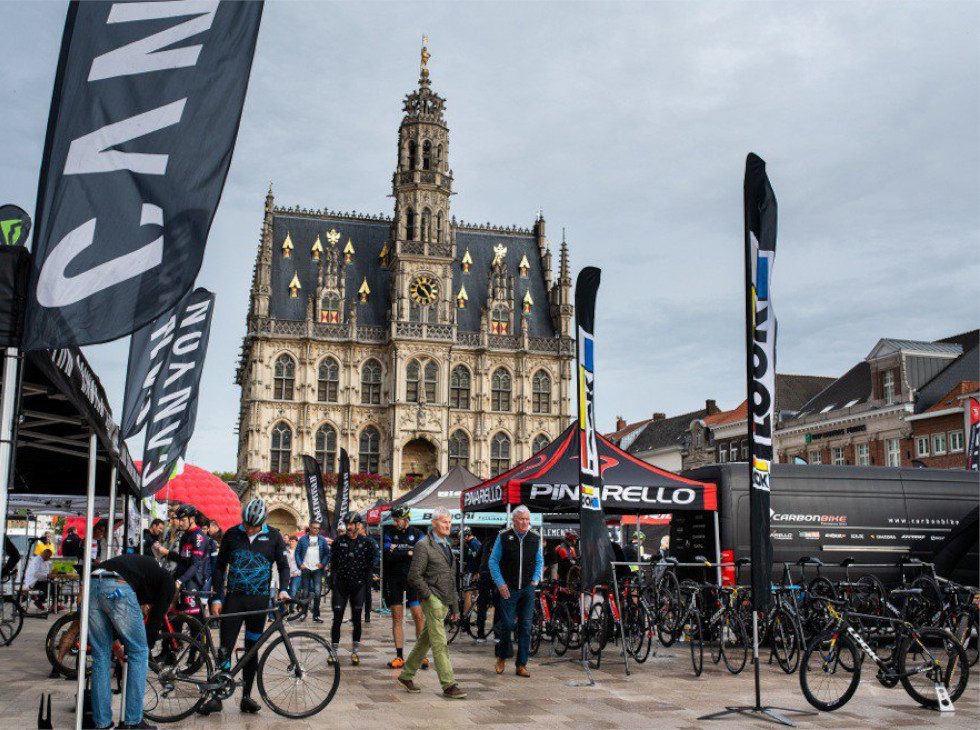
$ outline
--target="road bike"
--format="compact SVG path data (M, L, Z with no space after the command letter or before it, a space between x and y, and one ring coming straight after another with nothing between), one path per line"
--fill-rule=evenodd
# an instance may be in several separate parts
M888 687L900 682L910 697L923 706L935 709L939 707L941 697L948 696L950 702L956 702L967 686L969 667L966 652L955 637L944 629L917 627L903 617L903 612L886 599L884 606L891 616L877 616L852 612L846 602L825 598L828 612L836 622L833 628L820 634L810 643L802 658L800 672L801 688L808 702L821 711L835 711L847 704L857 690L865 657L870 658L878 668L878 679ZM855 619L888 623L893 627L895 638L894 650L889 658L882 658L865 639ZM919 588L898 588L888 596L914 596L922 594Z
M309 601L285 600L263 610L229 613L206 619L205 626L209 629L224 618L270 614L273 620L251 647L231 667L221 667L213 642L203 643L185 633L164 633L151 650L144 700L144 713L149 720L159 722L175 722L193 715L210 699L224 700L232 696L239 683L236 679L250 660L258 655L257 686L263 702L279 715L294 719L310 717L322 711L335 696L340 680L340 665L330 644L322 637L309 631L286 631L286 623L304 615Z

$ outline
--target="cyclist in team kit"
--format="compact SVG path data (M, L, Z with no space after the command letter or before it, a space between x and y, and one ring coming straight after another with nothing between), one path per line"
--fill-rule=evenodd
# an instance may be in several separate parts
M343 520L347 531L332 544L330 557L331 571L333 620L331 630L331 640L335 655L339 645L341 628L347 603L351 605L352 640L351 663L356 666L360 663L358 651L362 630L362 617L368 578L373 568L374 558L374 546L360 533L361 515L356 512L349 512ZM333 664L335 660L331 656L327 664Z
M279 600L288 600L289 572L285 543L279 531L266 525L267 507L263 500L256 498L248 502L242 511L242 523L226 532L221 540L211 588L217 596L212 603L212 612L215 616L268 609L273 567L278 571ZM265 612L246 616L231 616L220 620L219 664L221 669L230 669L232 653L244 622L246 652L262 636L267 616ZM241 712L256 713L261 707L251 696L258 663L256 655L243 668L243 694L240 706ZM201 715L221 711L222 702L213 698L201 709Z
M179 526L183 533L180 539L174 575L178 592L183 588L190 591L199 591L203 588L208 571L207 552L209 539L201 526L204 518L192 504L180 505L176 512ZM198 615L202 612L199 598L194 595L181 594L180 598L182 610L190 614Z
M402 668L404 664L404 606L406 602L415 625L416 639L420 634L424 624L424 617L417 595L409 586L407 580L415 545L424 535L419 529L410 526L410 511L407 507L397 506L391 509L394 527L385 531L383 544L384 576L384 600L392 615L392 631L396 654L396 658L387 664L389 668ZM429 668L428 659L423 659L422 668Z

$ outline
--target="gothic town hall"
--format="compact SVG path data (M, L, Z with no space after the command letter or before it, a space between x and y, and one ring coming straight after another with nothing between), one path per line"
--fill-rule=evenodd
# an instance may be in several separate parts
M348 450L352 471L390 476L396 493L402 476L428 476L460 464L481 477L496 475L532 455L560 433L569 421L574 351L572 284L567 246L562 242L556 279L542 215L529 228L471 225L455 220L449 208L453 185L445 101L431 87L424 47L418 88L405 96L392 189L395 201L393 218L275 206L271 188L267 197L237 381L241 388L238 473L301 471L300 454L316 455L325 473L336 472L339 447ZM254 495L269 497L271 506L302 523L307 512L302 487L279 490L259 485ZM355 493L352 502L362 507L387 494Z

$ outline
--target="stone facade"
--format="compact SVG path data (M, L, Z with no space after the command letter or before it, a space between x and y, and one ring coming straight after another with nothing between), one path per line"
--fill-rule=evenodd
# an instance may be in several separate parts
M572 337L572 285L567 245L562 241L557 279L552 281L552 258L541 214L528 229L459 223L450 213L453 174L449 166L449 130L443 115L446 102L431 89L425 51L419 88L406 96L392 186L393 218L277 207L270 190L266 203L237 383L242 387L239 429L238 473L242 478L254 472L300 471L300 454L316 455L326 473L334 472L340 447L349 453L352 471L391 477L395 492L401 476L425 477L460 463L485 478L527 458L562 431L570 419L574 341ZM247 494L269 498L271 507L303 523L307 511L302 487L253 484ZM357 508L393 495L368 487L352 497Z

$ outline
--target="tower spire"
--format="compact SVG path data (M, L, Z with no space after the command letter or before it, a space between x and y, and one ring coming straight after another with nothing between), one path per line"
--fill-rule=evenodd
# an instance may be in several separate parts
M424 83L427 85L428 83L429 70L427 66L428 60L432 57L427 48L428 40L428 35L423 35L422 42L420 70L420 85Z
M568 247L564 235L564 228L560 252L559 280L560 282L571 281L570 270L570 265Z

